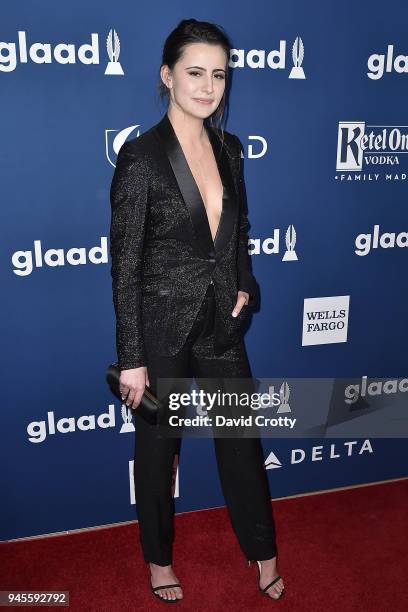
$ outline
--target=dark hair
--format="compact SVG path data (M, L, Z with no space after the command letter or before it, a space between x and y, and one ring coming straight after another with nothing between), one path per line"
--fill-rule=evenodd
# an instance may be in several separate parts
M224 49L227 59L226 81L224 94L216 111L205 121L209 121L210 125L219 128L223 134L223 129L221 124L226 106L227 85L229 84L229 78L228 63L230 55L231 43L228 37L220 26L204 21L198 21L194 19L181 20L176 28L170 33L165 42L163 49L161 66L167 65L171 70L182 55L185 46L189 44L202 42L220 46ZM159 83L158 87L160 99L169 98L169 90L159 76Z

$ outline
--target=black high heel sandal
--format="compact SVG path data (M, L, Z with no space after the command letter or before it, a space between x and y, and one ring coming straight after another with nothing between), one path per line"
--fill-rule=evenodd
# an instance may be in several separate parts
M258 587L261 592L270 599L271 599L267 592L269 588L273 586L278 580L282 578L280 575L277 575L268 585L263 588L260 587L258 582ZM260 561L256 561L259 574L259 582L261 578L262 566ZM284 591L285 587L283 587L280 593L277 597L273 597L273 599L278 600L282 598L284 594ZM251 560L248 560L248 568L251 564Z
M150 578L150 583L152 592L155 596L156 597L163 601L167 603L176 603L184 598L179 598L171 599L165 598L155 592L157 590L174 587L178 587L182 588L180 583L176 583L172 584L162 585L155 587L153 587L151 583L151 579Z

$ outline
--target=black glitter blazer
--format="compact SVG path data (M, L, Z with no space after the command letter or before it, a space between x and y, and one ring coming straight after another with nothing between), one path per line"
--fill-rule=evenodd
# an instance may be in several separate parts
M221 148L220 132L214 128L206 127L213 150L224 189L220 222L213 242L206 211L198 188L166 111L160 122L141 135L124 143L119 152L110 190L111 207L110 246L113 299L116 317L116 344L119 368L128 369L146 365L145 345L147 341L156 353L169 356L175 354L183 345L197 315L209 283L213 280L216 299L214 354L221 354L240 339L249 316L249 309L257 303L258 287L251 270L250 256L248 252L248 226L245 190L241 160L242 145L237 136L224 130L224 143ZM235 319L231 313L236 302L238 289L250 293L249 303Z

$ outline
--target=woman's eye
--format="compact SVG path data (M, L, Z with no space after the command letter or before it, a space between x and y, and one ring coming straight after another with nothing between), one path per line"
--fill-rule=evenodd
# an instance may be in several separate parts
M201 73L196 71L193 72L187 73L192 76L197 76L195 75L201 76ZM223 74L218 74L214 76L219 79L224 80L225 78Z

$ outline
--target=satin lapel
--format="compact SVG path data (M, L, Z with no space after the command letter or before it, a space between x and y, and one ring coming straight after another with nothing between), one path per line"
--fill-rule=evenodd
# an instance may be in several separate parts
M220 220L215 239L215 250L217 254L227 245L232 235L237 215L237 200L233 178L226 150L224 145L221 151L221 142L216 133L211 127L207 131L212 146L218 169L224 188L223 206ZM207 219L207 225L209 226L204 204L201 200L205 215Z
M184 201L189 211L190 216L197 238L199 246L206 257L213 258L225 247L231 236L234 227L236 207L234 205L235 188L225 148L220 153L221 143L215 133L210 127L207 131L211 143L221 179L224 187L223 205L221 217L215 238L215 242L213 242L207 215L204 204L199 190L172 125L166 113L162 119L155 128L163 144Z

